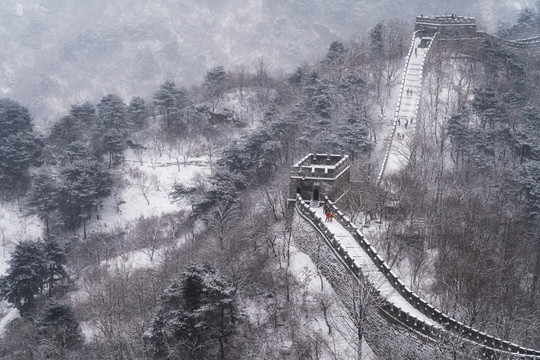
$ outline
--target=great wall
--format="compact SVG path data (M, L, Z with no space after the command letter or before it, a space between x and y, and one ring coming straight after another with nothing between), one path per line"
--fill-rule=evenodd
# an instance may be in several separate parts
M530 349L490 335L462 323L437 309L412 291L397 277L377 251L344 213L331 200L343 195L345 182L350 178L348 156L318 154L310 154L296 164L291 177L290 196L295 198L296 228L304 227L304 232L311 233L324 245L324 256L320 254L320 245L315 246L312 241L300 241L300 248L309 254L343 300L347 294L340 293L346 278L355 281L359 287L368 288L373 295L376 306L366 322L392 330L381 337L365 332L366 339L376 354L384 352L385 344L398 341L423 353L426 358L457 358L461 356L480 359L540 359L540 350ZM472 18L449 15L432 17L417 16L415 29L405 65L397 107L394 115L392 129L376 183L380 183L384 175L398 170L405 164L409 155L398 142L414 132L421 91L424 65L432 44L436 42L457 41L463 39L477 41L489 37L506 46L519 49L540 48L540 37L521 40L503 40L476 30L476 21ZM326 222L321 205L323 201L335 216L335 222ZM396 140L396 128L404 123L408 125L403 135Z

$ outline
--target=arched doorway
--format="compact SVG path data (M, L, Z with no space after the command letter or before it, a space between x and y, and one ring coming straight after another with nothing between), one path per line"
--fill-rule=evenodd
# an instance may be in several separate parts
M315 201L319 201L319 190L320 189L316 188L313 191L313 200Z

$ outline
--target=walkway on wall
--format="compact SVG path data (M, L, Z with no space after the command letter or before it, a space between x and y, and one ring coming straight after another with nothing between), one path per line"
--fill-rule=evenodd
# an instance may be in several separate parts
M384 315L389 316L413 332L437 341L442 333L451 333L458 336L462 341L478 347L477 356L492 359L498 358L511 359L523 358L532 359L540 359L540 351L525 348L502 339L491 336L461 323L438 310L410 290L397 277L364 236L338 208L327 199L327 203L336 215L333 222L326 222L322 207L311 207L298 195L295 208L300 215L314 226L333 250L335 255L348 270L358 278L366 278L371 286L380 294ZM437 35L432 38L420 38L415 31L412 40L404 70L392 131L386 140L388 144L377 180L378 185L383 176L397 172L408 163L411 153L411 146L415 131L421 94L425 61L431 45ZM522 40L528 48L540 44L540 38Z
M418 113L418 109L421 97L424 65L432 42L435 40L436 34L433 39L429 38L422 38L415 32L410 50L407 56L402 82L392 128L389 136L385 139L388 144L383 160L377 180L378 185L384 176L397 172L408 163L411 153L412 141L417 121ZM527 39L509 40L502 39L486 33L478 32L479 37L490 38L504 45L516 48L540 48L540 37L532 37Z
M422 80L424 65L431 43L427 47L428 42L419 37L414 33L411 47L407 59L404 72L392 129L387 143L389 143L377 181L377 185L382 179L383 175L387 175L396 172L407 164L410 154L410 146L416 126L422 87Z
M478 347L478 356L490 359L498 359L501 354L506 359L526 358L531 359L540 359L540 351L525 348L502 339L491 336L468 326L452 318L438 310L407 288L399 278L394 274L386 263L359 230L351 222L331 201L326 201L336 216L332 222L325 222L325 217L322 207L311 207L298 195L295 208L300 215L314 226L324 238L326 242L349 271L359 278L367 278L368 282L381 295L381 311L406 327L409 331L426 336L436 342L440 337L441 333L448 332L460 337L462 341Z
M436 323L416 309L392 286L388 280L379 270L373 261L359 245L349 231L344 228L336 219L331 222L326 222L325 224L338 241L342 248L346 249L349 255L361 270L371 284L379 291L381 295L391 303L405 312L426 323L432 326L438 326ZM325 216L322 207L313 209L318 217L324 222Z

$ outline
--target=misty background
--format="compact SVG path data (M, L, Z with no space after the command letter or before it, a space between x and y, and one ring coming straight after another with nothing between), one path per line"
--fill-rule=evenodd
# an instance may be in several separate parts
M188 87L201 82L207 69L220 64L227 69L252 71L261 59L273 71L287 73L306 60L325 53L333 40L345 41L366 31L384 19L397 18L409 23L412 31L416 15L456 14L476 17L479 29L494 33L501 24L513 21L519 11L529 5L525 0L515 1L484 0L472 2L468 0L436 0L430 1L404 0L176 0L139 1L135 0L99 0L83 1L61 0L0 0L0 97L8 97L19 101L30 110L38 129L45 130L62 115L68 112L70 104L79 104L85 101L95 102L107 93L115 93L126 100L135 95L147 97L164 81L172 79L180 86Z

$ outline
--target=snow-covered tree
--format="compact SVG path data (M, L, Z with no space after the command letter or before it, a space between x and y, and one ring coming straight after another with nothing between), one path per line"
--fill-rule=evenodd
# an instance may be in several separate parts
M47 284L49 286L49 295L54 283L66 276L65 266L67 262L67 257L65 249L58 243L56 239L50 237L45 239L37 241L22 241L17 244L8 262L9 266L7 270L6 275L0 278L0 298L4 299L11 303L24 314L32 310L34 303L34 296L43 290Z
M209 70L205 76L204 87L204 93L205 99L211 103L211 111L214 112L216 111L220 103L227 88L227 83L228 81L225 69L221 66L216 66Z
M56 238L50 236L43 239L42 244L46 270L44 274L45 282L47 283L50 296L55 283L67 276L66 268L67 260L67 252L65 247L60 244Z
M179 114L181 110L185 105L186 101L186 97L185 92L177 88L175 83L171 79L162 84L160 88L154 95L153 99L154 105L158 106L162 112L164 112L166 116L166 125L168 129L174 120L178 120Z
M26 199L27 209L28 213L37 215L41 220L45 222L47 237L50 233L50 218L54 212L59 208L59 194L60 186L54 178L47 174L40 174L32 177L32 184Z
M127 111L131 121L139 126L140 126L145 117L147 113L145 100L140 97L136 96L131 99Z
M119 157L127 146L126 141L127 136L126 131L112 128L108 130L103 137L103 143L104 149L109 155L109 167L112 167L114 159Z
M102 125L107 129L114 128L118 130L124 130L129 128L129 123L126 116L126 108L124 103L122 99L118 96L113 94L109 94L101 99L97 107L98 109L98 115Z
M0 190L5 192L14 190L17 191L23 190L27 187L29 180L28 169L36 157L38 149L38 143L33 131L32 121L28 110L17 102L9 99L0 99Z
M75 117L71 116L64 116L52 126L48 139L48 142L59 150L64 148L68 145L76 141L82 140L83 134L82 124Z
M34 303L34 296L43 290L44 284L44 274L46 274L47 270L43 255L43 249L40 242L30 241L21 241L16 246L8 262L9 266L6 275L0 278L0 297L6 300L15 306L23 315L32 310Z
M94 158L80 149L74 149L70 159L65 159L65 163L60 167L60 177L62 185L59 193L60 199L60 205L59 209L64 225L72 229L80 225L82 219L84 236L86 237L86 222L94 211L96 211L99 204L100 199L106 196L110 193L113 182L111 173L106 169Z
M203 266L192 264L185 268L180 279L167 288L161 298L156 313L149 328L143 336L145 342L147 357L154 359L176 359L180 358L199 359L215 358L226 359L228 340L235 334L240 312L237 307L233 290L216 270L207 264Z
M51 358L66 358L67 352L81 344L81 333L78 322L73 309L69 303L57 301L53 299L49 299L42 308L35 321L39 336L40 342L40 352Z

